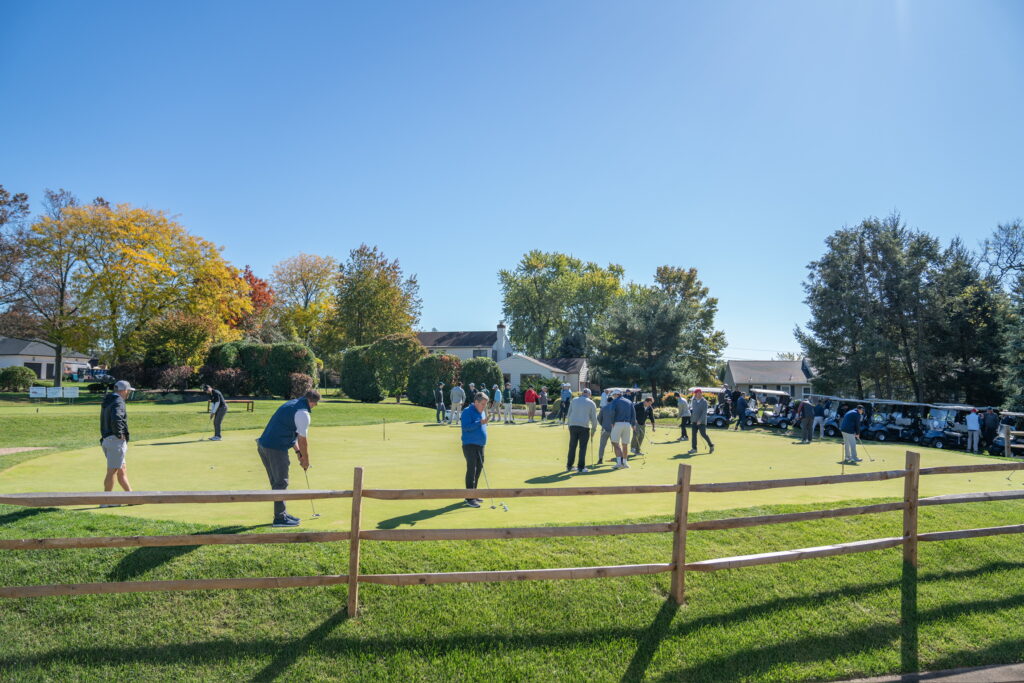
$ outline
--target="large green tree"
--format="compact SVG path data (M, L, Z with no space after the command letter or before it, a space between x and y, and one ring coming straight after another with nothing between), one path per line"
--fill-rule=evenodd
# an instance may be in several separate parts
M650 389L656 397L663 390L689 383L706 382L713 378L715 364L725 344L724 333L713 328L715 307L698 280L694 279L694 285L685 296L664 285L654 286L629 285L624 295L613 304L608 316L605 335L600 338L592 364L604 383L629 384L634 382Z
M551 356L564 343L572 343L569 348L582 350L585 356L592 351L610 305L622 294L621 282L624 272L620 265L611 264L605 267L561 253L535 250L525 253L514 269L499 271L504 316L509 325L510 341L529 355L542 358Z
M402 393L407 390L410 370L415 363L428 353L424 347L413 334L396 334L383 337L369 346L369 356L377 374L378 382L386 394L396 398L396 403L400 402Z
M398 260L390 260L377 248L363 244L350 252L348 260L341 264L338 274L335 295L335 306L331 325L334 344L340 348L369 344L385 335L410 332L419 320L421 303L416 275L405 277Z

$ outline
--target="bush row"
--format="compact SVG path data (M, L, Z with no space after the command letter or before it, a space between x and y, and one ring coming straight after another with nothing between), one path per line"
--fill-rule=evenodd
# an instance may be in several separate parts
M8 367L0 368L0 390L5 391L27 391L37 379L36 374L29 368L22 366L10 366Z
M200 376L203 381L216 387L226 394L269 395L289 397L294 396L298 386L305 386L301 393L316 386L318 373L317 362L311 350L304 345L290 342L269 344L246 342L229 342L211 347L206 364L200 369ZM294 375L305 376L298 379Z

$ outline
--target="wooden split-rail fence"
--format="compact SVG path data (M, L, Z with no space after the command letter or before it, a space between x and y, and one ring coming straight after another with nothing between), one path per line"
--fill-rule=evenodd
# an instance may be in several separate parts
M674 484L591 487L476 489L363 489L363 468L355 468L352 490L59 493L0 494L0 503L36 507L124 503L138 504L218 503L341 498L352 498L350 531L65 538L39 538L0 540L0 550L12 551L78 548L112 548L349 541L348 573L336 575L108 582L0 587L0 597L9 598L183 590L275 588L347 584L348 615L357 616L360 582L401 586L453 583L602 578L671 573L671 598L680 605L684 601L686 572L706 572L865 552L902 546L904 563L916 568L919 542L941 541L1024 532L1024 524L984 528L918 533L918 507L1024 498L1024 490L955 494L919 499L919 476L1018 470L1024 469L1024 463L1018 462L920 468L920 454L907 451L904 469L828 476L722 483L691 483L691 466L681 464ZM575 537L667 532L673 538L671 557L660 563L566 568L400 574L365 574L360 572L361 541L423 541ZM614 495L675 494L674 521L659 523L544 527L449 529L362 529L363 499L408 500ZM903 536L689 562L686 556L687 532L748 527L898 511L903 510ZM884 480L904 478L903 501L832 509L690 522L687 514L692 493L721 493Z

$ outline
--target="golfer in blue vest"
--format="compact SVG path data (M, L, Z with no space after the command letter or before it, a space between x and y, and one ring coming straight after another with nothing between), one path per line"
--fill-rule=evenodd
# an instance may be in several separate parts
M284 490L288 489L289 462L289 450L294 447L298 453L300 466L305 470L309 468L309 457L307 436L311 420L310 412L321 399L319 392L310 389L303 397L284 402L274 413L262 434L257 440L258 451L267 473L272 490ZM273 527L297 527L300 523L299 519L287 513L285 501L274 501L274 510Z
M488 397L484 392L478 392L473 398L473 402L462 411L461 418L461 434L462 448L466 463L465 488L470 489L476 489L484 466L484 450L487 440L487 426L489 419L487 412L487 405ZM468 498L464 500L467 507L479 508L483 500L476 498Z

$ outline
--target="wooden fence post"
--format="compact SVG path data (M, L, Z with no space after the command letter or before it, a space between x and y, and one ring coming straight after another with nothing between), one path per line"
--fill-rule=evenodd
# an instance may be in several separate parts
M677 605L682 605L685 600L685 580L686 542L688 518L688 509L691 469L691 465L681 464L678 469L675 514L675 528L673 538L673 548L672 557L673 569L671 583L671 597Z
M1007 424L1000 427L1003 432L1004 440L1004 456L1008 458L1012 457L1011 436L1011 426Z
M358 583L360 559L360 522L361 516L363 471L362 467L355 467L354 472L351 513L349 566L348 571L348 593L347 612L350 619L358 616Z
M918 566L918 511L920 460L919 452L906 451L906 468L904 501L903 532L903 554L904 562L914 567Z

